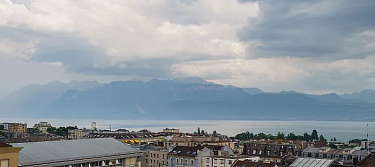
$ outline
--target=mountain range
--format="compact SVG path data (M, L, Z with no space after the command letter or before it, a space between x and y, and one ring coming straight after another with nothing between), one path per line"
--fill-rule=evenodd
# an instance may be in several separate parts
M375 120L375 91L370 89L357 93L339 95L334 93L322 95L316 95L300 93L293 91L283 91L275 93L264 92L257 88L241 88L233 86L220 85L195 77L189 78L163 79L153 79L147 82L135 81L119 81L103 84L93 81L78 82L74 81L68 83L54 82L43 85L31 85L24 87L4 98L0 103L0 115L7 117L50 118L125 119L172 119L176 120L195 119L212 119L219 120L223 119L242 120L327 120L368 121Z

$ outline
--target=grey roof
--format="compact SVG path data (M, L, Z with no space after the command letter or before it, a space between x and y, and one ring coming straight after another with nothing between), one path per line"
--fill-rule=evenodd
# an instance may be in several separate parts
M298 158L288 167L328 167L335 161L331 159L323 159L307 158Z
M103 138L101 139L91 139L75 140L53 141L42 142L20 143L14 143L12 147L23 147L19 154L19 164L20 166L45 163L60 162L72 160L80 160L90 158L97 158L109 156L114 156L128 154L133 154L138 152L129 146L114 139L108 138Z

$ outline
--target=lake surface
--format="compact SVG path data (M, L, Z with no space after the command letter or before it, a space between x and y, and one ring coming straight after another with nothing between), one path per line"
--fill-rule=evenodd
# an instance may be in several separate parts
M37 122L46 121L52 124L52 126L77 126L80 128L91 128L91 122L97 122L97 127L100 129L108 129L112 126L112 129L124 128L135 131L143 129L147 129L154 132L162 131L163 128L178 128L182 132L195 132L199 126L201 130L211 133L215 130L219 133L228 135L229 136L234 136L235 134L247 131L255 133L263 132L264 133L277 134L277 132L292 133L299 134L301 135L306 132L311 134L312 130L316 129L319 135L321 134L329 140L335 136L338 140L343 140L345 141L356 138L362 139L366 138L366 122L353 122L331 121L271 121L223 120L99 120L77 119L56 119L34 118L0 118L0 122L18 122L27 123L28 127L32 127ZM369 136L370 140L375 140L375 122L369 122Z

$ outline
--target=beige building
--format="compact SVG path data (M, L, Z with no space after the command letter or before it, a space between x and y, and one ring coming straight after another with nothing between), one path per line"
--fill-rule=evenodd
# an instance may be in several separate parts
M27 133L27 124L19 123L1 123L0 125L3 125L5 130L9 132L10 133Z
M163 132L166 133L180 133L180 130L178 129L170 128L167 128L163 129Z
M68 139L74 139L74 140L78 139L82 139L83 137L83 131L79 129L69 129L68 132Z
M151 150L147 152L146 159L146 167L167 167L168 165L168 155L169 151L167 150Z
M210 145L223 146L227 146L231 149L233 150L235 148L235 144L233 141L226 137L215 137L209 136L211 137L195 136L185 136L181 137L177 136L173 136L171 139L167 139L164 143L164 147L167 149L171 147L180 146L187 146L192 147L200 145Z
M47 129L52 127L51 124L50 124L47 122L40 122L36 124L35 124L33 128L38 129L40 133L47 133Z
M19 153L22 148L14 148L10 145L5 144L1 143L0 144L0 167L18 167L18 165Z

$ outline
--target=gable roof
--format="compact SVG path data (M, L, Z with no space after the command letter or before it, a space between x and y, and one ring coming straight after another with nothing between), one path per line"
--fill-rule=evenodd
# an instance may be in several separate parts
M202 150L205 147L203 146L197 146L193 147L183 146L176 146L169 154L169 155L182 156L188 156L195 157L197 155L198 151L198 150Z
M23 147L19 154L19 162L20 166L27 165L38 164L42 164L56 162L61 162L73 160L77 160L91 158L98 158L108 156L112 156L137 153L138 152L134 149L114 139L108 138L101 139L91 139L75 140L53 141L42 142L20 143L14 143L12 147Z

